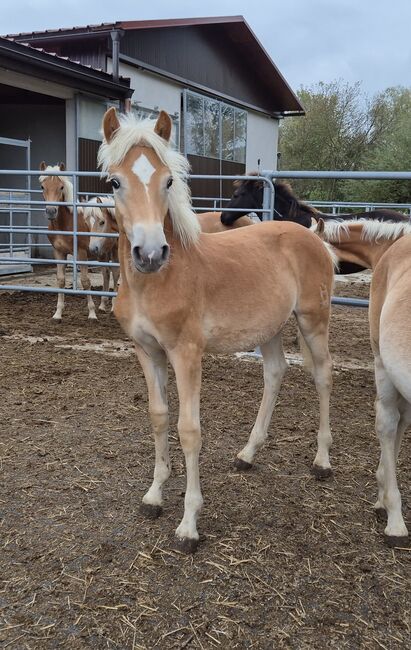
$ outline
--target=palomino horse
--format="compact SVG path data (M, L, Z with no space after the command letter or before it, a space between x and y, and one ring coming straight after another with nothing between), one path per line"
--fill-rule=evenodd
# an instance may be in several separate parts
M48 228L50 232L48 238L54 249L54 256L56 260L66 260L68 255L73 253L73 235L52 234L53 231L73 231L73 210L71 206L56 205L46 205L45 213L48 219ZM67 176L49 175L45 174L38 177L43 192L44 200L48 202L73 202L73 187ZM78 241L78 247L77 256L79 261L86 261L88 257L89 236L79 236ZM87 266L81 264L80 269L82 288L89 291L91 287ZM64 305L64 293L58 293L57 309L53 317L56 322L61 322ZM65 288L65 264L57 264L57 279L59 288ZM40 165L40 170L44 172L64 171L65 167L63 163L55 166L49 166L43 161ZM87 295L88 319L96 320L95 306L91 295ZM81 210L78 210L77 217L78 231L83 232L89 231Z
M163 110L156 121L139 121L131 114L119 117L112 107L103 118L104 140L99 152L99 164L113 186L119 232L119 250L121 281L114 311L124 330L133 340L148 386L149 408L155 443L155 463L153 484L143 498L143 511L150 516L160 515L162 504L162 486L170 474L168 438L167 359L175 371L179 400L178 431L186 462L187 480L184 515L176 533L180 548L188 553L194 551L198 543L197 520L203 501L199 481L201 359L205 352L225 353L261 347L264 364L264 393L256 421L247 444L237 456L237 468L249 468L256 452L263 444L286 365L281 343L281 329L293 312L312 358L314 378L320 401L319 449L314 464L319 473L330 472L329 453L331 438L329 423L329 401L331 386L331 361L328 349L328 331L333 275L332 258L321 240L311 232L294 224L270 223L217 234L201 234L198 220L192 210L187 182L188 160L169 146L171 119Z
M381 446L380 462L377 470L378 498L374 508L378 514L387 514L388 519L384 534L389 545L403 545L407 540L408 533L401 511L401 497L398 489L396 475L396 464L404 432L411 423L411 223L364 221L342 222L326 222L321 236L334 245L337 255L342 260L357 263L374 270L371 284L369 313L371 342L375 360L376 398L376 430Z
M338 218L334 215L323 213L302 201L296 197L290 184L279 179L275 184L274 220L283 220L295 222L309 228L321 218L325 221L338 219L343 221L364 218L362 219L402 222L408 222L407 216L393 210L381 209L353 214L339 214ZM233 224L235 220L248 213L253 209L261 209L263 205L263 181L257 180L238 180L234 182L234 192L230 202L226 204L225 208L237 208L239 212L221 212L221 220L224 225L229 226ZM341 262L338 273L343 274L349 274L364 270L360 265L347 262ZM254 175L253 171L246 175Z
M208 212L204 213L197 213L197 216L202 232L211 233L222 232L236 228L252 225L255 223L251 218L246 215L235 220L232 225L225 226L220 219L222 212Z
M118 262L118 239L111 237L101 237L92 234L95 233L100 233L113 235L118 233L118 229L115 217L115 211L113 205L113 198L105 196L98 196L89 200L84 207L84 217L90 229L91 234L89 248L91 256L95 256L101 262ZM103 280L103 291L109 291L110 281L110 269L113 279L113 283L114 289L116 292L119 278L119 269L116 267L101 267ZM107 311L108 297L103 295L100 302L99 310L103 311ZM99 207L92 204L99 203Z

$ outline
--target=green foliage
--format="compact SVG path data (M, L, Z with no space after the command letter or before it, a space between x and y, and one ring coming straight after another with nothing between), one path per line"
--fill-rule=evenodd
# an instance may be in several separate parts
M298 94L307 114L301 118L288 118L281 124L280 135L281 168L293 170L393 170L411 170L411 90L403 88L390 88L370 99L364 96L359 83L351 85L339 81L326 84L320 83L310 88L301 88ZM329 200L356 200L386 202L411 202L411 181L405 181L341 181L328 179L292 182L297 194L306 199Z

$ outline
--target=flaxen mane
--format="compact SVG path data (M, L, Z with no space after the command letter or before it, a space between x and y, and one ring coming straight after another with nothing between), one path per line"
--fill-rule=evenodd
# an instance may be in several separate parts
M370 220L362 218L343 221L333 220L325 221L322 237L329 243L339 243L341 240L341 236L349 234L349 225L362 224L362 229L361 238L367 241L377 241L381 239L389 240L398 238L404 235L411 234L411 223L406 221L400 222L394 222L375 220Z
M189 171L189 162L184 156L174 149L154 131L156 120L139 120L131 113L119 116L120 126L109 143L104 140L99 150L98 157L98 164L104 173L108 173L111 165L120 165L128 152L133 146L146 146L153 149L164 165L168 166L173 178L173 183L169 191L169 212L175 234L179 237L184 247L188 247L197 242L201 231L197 217L192 210L190 190L187 183Z

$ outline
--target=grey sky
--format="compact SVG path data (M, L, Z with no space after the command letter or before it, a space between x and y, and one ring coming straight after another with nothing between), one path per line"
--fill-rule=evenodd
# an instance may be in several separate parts
M1 34L111 21L227 15L243 15L261 42L294 90L301 85L311 85L321 81L330 81L341 78L349 82L361 81L365 92L370 94L394 85L411 86L411 0L299 0L209 0L205 3L196 3L185 0L141 2L133 0L1 0L0 30Z

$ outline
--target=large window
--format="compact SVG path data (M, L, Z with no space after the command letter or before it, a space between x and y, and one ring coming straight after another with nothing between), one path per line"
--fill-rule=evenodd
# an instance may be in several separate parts
M185 145L185 153L205 157L244 163L246 159L247 112L238 108L198 94L186 91L185 96L185 113L184 117Z

